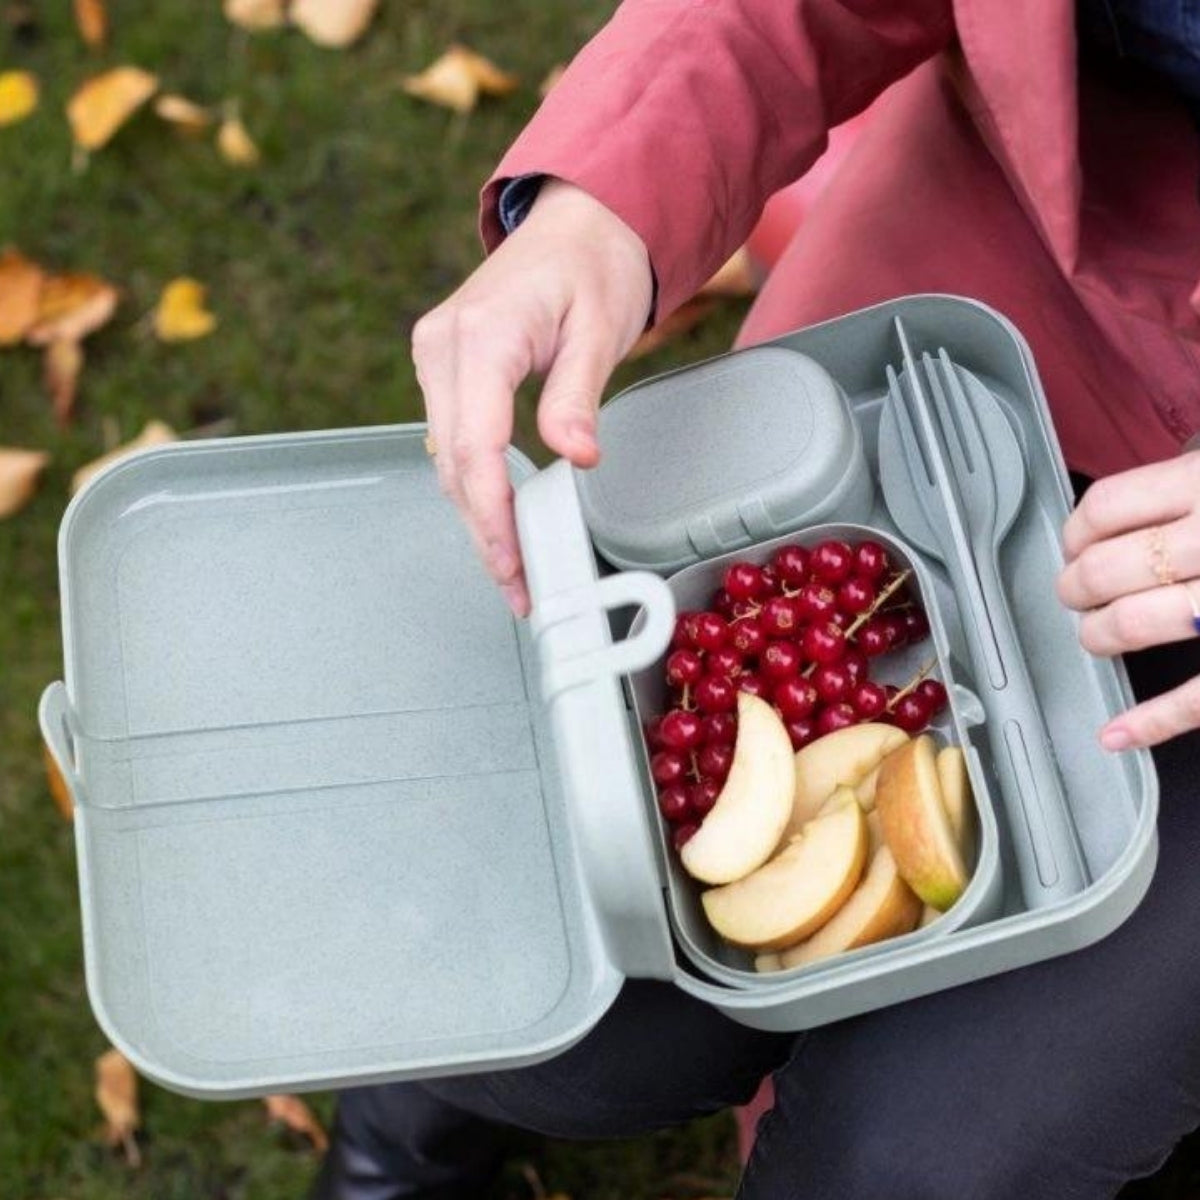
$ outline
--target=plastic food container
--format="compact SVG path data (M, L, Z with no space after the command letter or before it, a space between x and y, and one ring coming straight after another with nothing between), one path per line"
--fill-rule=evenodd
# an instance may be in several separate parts
M1000 398L1023 445L1030 487L1001 559L1031 676L1045 712L1086 864L1088 884L1056 906L1026 911L1009 865L1011 847L961 632L965 616L942 574L914 558L952 700L953 736L964 739L986 832L972 893L926 931L794 971L754 978L705 939L664 851L633 696L667 645L684 576L665 582L684 558L706 559L823 519L895 533L884 507L851 484L828 513L814 506L835 456L795 440L795 458L781 466L774 449L789 436L785 404L738 452L741 499L722 438L694 442L695 471L726 483L695 498L683 523L669 509L677 474L646 469L629 535L604 519L588 489L563 462L539 472L513 452L519 528L535 609L530 622L514 623L480 567L412 426L187 443L153 449L99 474L70 504L59 535L66 681L48 687L39 710L44 734L73 793L88 993L103 1030L147 1076L186 1094L229 1097L491 1069L548 1058L588 1032L630 975L666 980L749 1026L801 1030L1075 949L1108 933L1136 907L1154 870L1157 787L1148 752L1104 755L1093 730L1131 700L1122 664L1086 656L1052 590L1069 487L1029 352L1012 325L984 306L951 297L911 297L778 338L772 349L808 359L796 375L830 378L853 423L829 436L874 479L876 429L899 319L915 351L944 349ZM747 351L631 389L601 415L601 440L610 458L647 428L675 447L674 422L719 421L721 404L687 410L688 379L707 397L727 367L744 380ZM779 512L724 541L728 513L754 513L770 491ZM612 573L596 554L600 544L645 569ZM680 537L708 520L720 544ZM629 637L614 636L631 607L643 610ZM825 461L820 490L805 481Z

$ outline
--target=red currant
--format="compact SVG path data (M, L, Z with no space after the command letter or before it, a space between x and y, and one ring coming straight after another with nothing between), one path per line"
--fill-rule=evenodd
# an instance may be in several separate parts
M733 615L733 610L734 600L724 588L720 588L714 595L712 602L712 607L715 612L722 616L728 618Z
M906 641L906 630L904 617L897 613L883 613L878 618L885 637L888 642L888 649L896 649L902 647Z
M777 573L772 566L769 564L761 569L764 586L763 596L774 596L779 594L781 589L781 583Z
M736 742L737 724L737 717L731 713L714 713L703 717L705 744L715 744L732 745Z
M905 640L909 643L921 641L930 634L930 626L926 614L919 608L913 608L906 611L903 615L905 630Z
M869 666L867 657L857 645L849 644L841 662L849 676L852 687L866 680L869 674Z
M712 743L701 749L697 757L697 769L702 776L722 782L728 775L734 756L734 747L726 744Z
M837 595L831 589L819 583L811 582L804 585L796 598L797 611L801 621L829 621L837 610Z
M889 698L884 687L872 680L863 680L852 689L849 700L856 712L864 719L873 720L885 712Z
M686 774L687 766L684 758L681 754L671 751L662 751L653 755L651 762L651 772L655 782L661 786L666 786L681 782Z
M818 713L816 719L816 726L819 736L859 723L859 716L849 703L842 701L822 708Z
M847 647L844 632L830 621L822 625L812 625L805 629L801 644L802 653L807 660L821 664L831 663L840 659Z
M695 749L703 743L703 725L701 717L697 713L675 708L663 717L660 732L661 739L668 750L685 751Z
M853 622L854 618L852 614L842 610L836 610L830 618L831 623L844 630L848 629Z
M939 680L928 678L921 682L915 690L916 694L920 695L929 706L931 718L945 708L948 702L948 697L946 688Z
M767 601L762 610L759 619L768 637L783 638L794 636L799 629L801 622L797 606L790 597L776 596Z
M693 684L699 680L704 672L703 662L699 654L690 649L677 649L670 654L666 663L665 675L668 683L679 688Z
M754 564L746 562L734 562L726 571L724 579L725 590L736 600L750 601L766 593L766 585L761 568Z
M808 679L796 678L783 681L774 689L772 700L785 721L801 719L811 716L818 702L818 694L812 681Z
M689 631L689 622L695 614L686 610L677 615L670 646L675 649L693 646Z
M812 682L820 699L826 703L834 703L847 699L852 686L849 674L841 661L818 665L812 675Z
M837 584L847 578L853 569L854 561L854 553L846 542L838 540L829 540L820 543L812 550L809 561L809 569L815 578L828 584Z
M799 673L802 663L800 650L795 643L786 641L772 641L767 646L760 659L760 670L763 676L775 683L795 676Z
M881 655L890 649L890 643L882 621L882 617L872 617L865 622L855 636L857 644L863 653L869 658Z
M673 823L683 820L688 816L690 811L689 789L685 784L675 783L662 788L658 795L658 803L659 811L666 820Z
M716 651L725 644L728 628L728 623L723 616L711 611L705 611L697 614L693 622L694 638L697 648L706 651Z
M732 647L740 654L747 657L756 656L766 648L767 636L760 621L755 617L748 617L736 621L732 624L729 640Z
M854 570L865 579L873 581L880 579L888 570L890 565L886 549L876 541L866 540L857 545L854 551Z
M730 646L711 652L706 656L704 664L710 674L730 678L741 672L743 668L743 660L740 654Z
M687 822L675 826L672 835L672 844L678 852L699 829L699 824L692 822Z
M771 688L768 682L760 675L750 672L745 672L735 680L738 692L744 692L765 699L769 697Z
M905 694L896 701L891 710L893 723L906 732L915 734L927 725L932 714L929 703L924 697L914 691Z
M692 813L702 818L714 807L721 791L721 784L715 779L703 779L690 788L690 806Z
M706 675L695 686L694 698L698 708L705 713L730 712L736 707L737 689L732 681L722 676Z
M666 748L661 739L661 717L651 719L646 723L645 728L646 744L651 751L661 750Z
M818 736L818 732L815 720L809 717L795 718L785 721L785 727L794 750L798 751Z
M854 615L858 615L869 610L876 600L877 590L872 582L860 576L852 576L839 585L837 596L841 610Z
M807 578L809 556L808 551L802 546L791 544L779 548L772 557L771 565L782 582L792 588L799 587Z

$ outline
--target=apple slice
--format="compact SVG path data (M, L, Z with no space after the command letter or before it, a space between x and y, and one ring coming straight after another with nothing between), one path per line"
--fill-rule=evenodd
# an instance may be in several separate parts
M931 924L943 915L942 911L930 905L925 904L919 923L919 928L924 928Z
M781 956L779 952L764 952L755 956L755 970L760 973L769 973L782 969Z
M766 701L744 692L738 694L738 729L733 760L728 777L714 805L695 834L684 845L680 853L681 862L690 875L706 883L721 884L744 878L766 862L778 845L792 810L794 776L791 743L781 718Z
M732 944L753 950L782 950L813 933L832 917L855 889L865 865L869 841L865 817L848 787L843 804L831 813L814 819L774 858L752 874L736 882L706 891L701 898L707 917L716 931Z
M923 734L888 756L881 766L876 795L876 807L886 843L891 850L902 877L923 901L944 912L959 898L967 883L967 872L943 802L932 738Z
M944 808L965 865L972 864L976 859L977 827L977 814L975 809L963 750L958 746L946 746L937 755L936 764Z
M909 740L906 733L893 725L868 722L839 730L819 737L795 754L795 792L788 835L798 832L806 822L815 816L841 783L854 787L874 770L885 756Z

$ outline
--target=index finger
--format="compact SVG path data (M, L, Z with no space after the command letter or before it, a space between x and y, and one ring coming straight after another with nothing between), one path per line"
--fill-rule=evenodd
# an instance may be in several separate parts
M1065 557L1069 562L1077 557L1087 546L1115 535L1176 519L1190 512L1200 491L1200 455L1188 455L1175 459L1146 465L1097 480L1087 491L1064 525L1062 537Z

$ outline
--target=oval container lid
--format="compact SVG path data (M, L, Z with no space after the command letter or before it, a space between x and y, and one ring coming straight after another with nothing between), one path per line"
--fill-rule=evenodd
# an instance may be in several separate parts
M870 476L863 459L861 437L847 398L825 368L801 353L774 345L751 348L640 383L619 394L602 409L599 418L600 464L577 475L585 520L598 549L613 565L668 571L797 529L836 510L843 519L865 519L871 506Z

